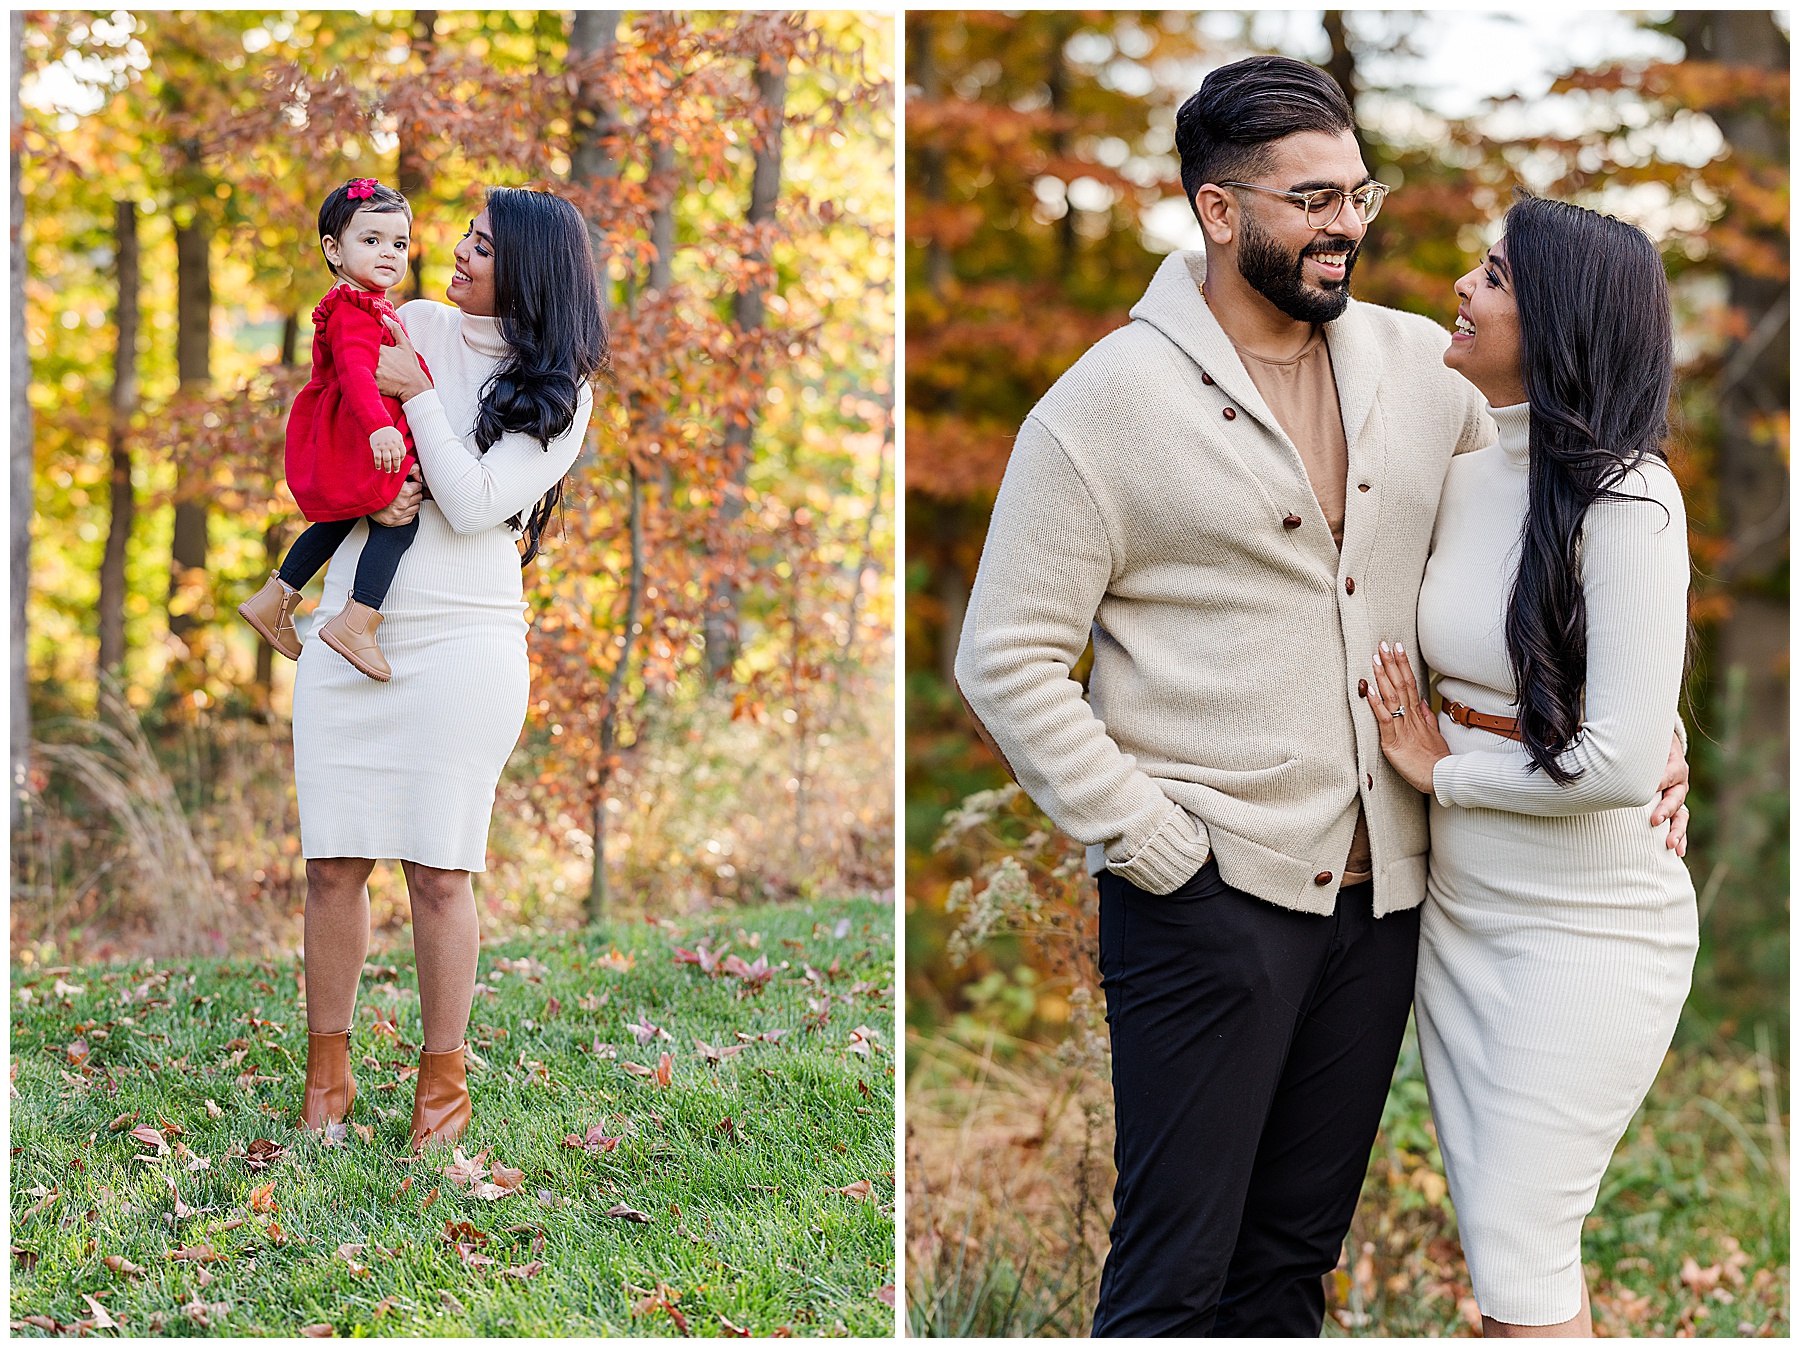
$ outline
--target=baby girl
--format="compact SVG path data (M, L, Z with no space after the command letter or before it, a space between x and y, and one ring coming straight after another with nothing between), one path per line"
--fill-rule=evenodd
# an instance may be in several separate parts
M337 282L315 308L312 376L294 403L286 428L286 476L297 505L311 524L259 592L238 609L247 622L280 653L297 660L301 649L292 621L302 588L331 557L361 518L369 527L347 606L318 630L318 637L363 674L385 683L392 673L377 640L382 605L402 557L417 533L418 520L389 527L372 517L395 499L416 459L400 401L380 396L374 379L381 346L396 344L381 319L396 314L386 295L407 273L411 210L402 194L364 177L336 188L323 203L317 219L322 251Z

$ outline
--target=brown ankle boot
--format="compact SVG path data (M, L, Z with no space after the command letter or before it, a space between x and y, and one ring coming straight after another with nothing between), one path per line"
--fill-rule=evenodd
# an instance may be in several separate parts
M463 1046L447 1052L434 1053L421 1050L411 1128L412 1150L416 1153L432 1142L455 1142L469 1122L472 1110L466 1083L466 1069Z
M255 631L276 651L292 660L300 658L301 646L293 622L293 615L302 599L300 591L289 588L280 580L278 571L273 573L255 595L238 607L238 612Z
M368 677L383 682L391 680L391 670L378 644L377 633L383 617L378 610L351 599L342 611L318 630L320 639Z
M329 1124L342 1122L347 1119L356 1094L355 1082L350 1069L348 1050L348 1031L331 1034L309 1032L304 1095L301 1123L306 1128L321 1132Z

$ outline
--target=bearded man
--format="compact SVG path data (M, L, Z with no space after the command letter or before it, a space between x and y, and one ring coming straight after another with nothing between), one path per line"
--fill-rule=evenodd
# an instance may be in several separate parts
M1095 1335L1319 1335L1323 1278L1339 1261L1410 1009L1428 850L1426 801L1386 764L1364 692L1378 640L1414 645L1415 607L1449 459L1495 440L1480 392L1441 363L1449 335L1427 318L1350 300L1358 248L1387 191L1361 160L1348 101L1325 72L1286 57L1254 57L1216 70L1177 115L1183 186L1205 234L1205 250L1170 254L1124 327L1092 347L1048 392L1021 428L1000 490L960 638L956 680L987 741L1057 826L1087 845L1100 890L1100 954L1113 1046L1118 1172L1112 1240L1094 1318ZM1675 753L1654 820L1684 834L1685 762ZM1088 695L1070 674L1091 637L1094 656Z

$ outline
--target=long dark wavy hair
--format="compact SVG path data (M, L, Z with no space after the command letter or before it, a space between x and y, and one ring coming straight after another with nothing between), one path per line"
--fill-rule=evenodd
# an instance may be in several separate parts
M495 306L501 335L511 352L482 389L475 427L476 446L483 454L507 432L527 433L546 447L570 428L576 414L581 386L609 365L609 344L586 226L573 205L547 192L494 187L485 199L494 241ZM544 529L563 496L565 478L557 482L524 516L515 516L510 524L525 531L528 543L520 564L527 565L539 554Z
M1530 405L1528 495L1519 566L1504 622L1507 650L1517 692L1519 733L1533 763L1561 786L1577 777L1557 760L1579 733L1587 663L1587 623L1579 554L1585 512L1597 501L1648 500L1613 490L1628 473L1650 459L1663 460L1673 379L1671 316L1666 275L1656 247L1643 231L1621 220L1566 203L1520 194L1505 217L1506 262L1518 310L1523 383Z

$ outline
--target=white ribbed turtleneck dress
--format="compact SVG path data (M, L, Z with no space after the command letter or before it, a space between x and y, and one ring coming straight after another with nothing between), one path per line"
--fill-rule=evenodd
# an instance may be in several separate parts
M1557 1324L1578 1314L1582 1286L1581 1230L1616 1144L1654 1081L1688 991L1698 938L1694 891L1684 865L1648 821L1675 727L1685 645L1689 570L1682 498L1668 467L1654 460L1628 476L1617 489L1655 502L1597 502L1587 513L1580 556L1589 640L1583 732L1562 761L1582 774L1563 788L1533 769L1521 744L1438 718L1452 755L1435 765L1427 898L1422 917L1415 1009L1431 1105L1477 1303L1490 1318L1517 1325ZM1494 410L1500 443L1451 461L1420 596L1419 651L1446 697L1492 715L1517 714L1503 629L1526 507L1529 406Z
M524 434L506 434L482 456L473 447L480 392L507 352L496 318L465 315L448 304L413 300L398 311L436 386L403 405L431 498L422 504L416 538L402 559L382 612L379 640L394 676L385 684L367 678L323 643L306 639L297 669L294 698L295 769L304 856L408 860L449 870L484 871L488 827L498 779L522 729L529 699L528 632L516 535L504 522L533 505L575 463L591 414L591 392L583 385L574 421L548 448ZM314 626L343 609L369 528L360 522L333 556Z

